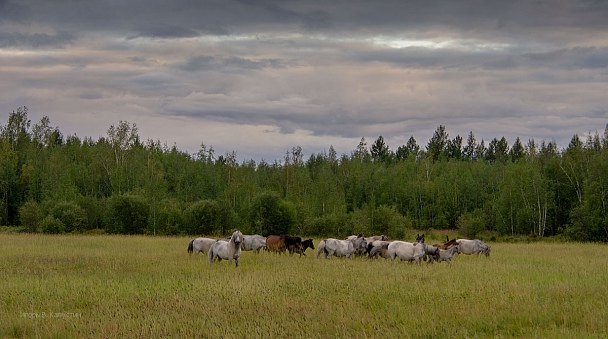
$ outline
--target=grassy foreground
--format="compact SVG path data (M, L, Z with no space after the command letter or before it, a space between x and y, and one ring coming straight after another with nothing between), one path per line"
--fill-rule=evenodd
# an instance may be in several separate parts
M2 279L0 337L198 337L253 338L265 337L351 338L396 337L400 338L575 337L607 337L608 330L608 246L597 244L498 244L492 244L492 257L457 256L450 267L445 263L419 267L403 262L334 259L326 260L316 259L310 249L306 257L244 252L238 269L224 261L209 267L204 256L189 256L186 251L189 238L123 236L0 234L0 272Z

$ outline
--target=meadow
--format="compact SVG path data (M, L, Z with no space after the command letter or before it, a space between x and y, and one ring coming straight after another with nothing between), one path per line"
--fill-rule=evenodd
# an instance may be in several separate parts
M490 243L492 251L490 258L460 255L454 258L452 267L445 263L419 266L405 262L373 261L362 258L348 260L335 258L328 260L317 259L310 249L304 257L264 253L243 252L239 268L225 261L208 266L206 255L188 255L186 249L190 237L171 237L84 235L0 234L0 273L2 277L0 337L56 337L61 338L102 337L169 337L276 338L280 337L333 338L378 338L387 337L410 338L607 337L608 331L608 246L601 244L562 243Z

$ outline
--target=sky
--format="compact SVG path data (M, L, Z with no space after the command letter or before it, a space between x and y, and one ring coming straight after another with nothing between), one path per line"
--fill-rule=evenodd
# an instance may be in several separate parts
M141 141L153 140L195 155L203 145L214 148L216 156L236 151L237 161L281 161L287 152L300 146L305 158L334 148L339 155L353 152L363 137L369 146L381 135L392 151L414 137L423 150L439 125L443 125L451 140L459 134L465 141L471 131L478 141L505 137L511 146L518 136L524 144L530 139L554 141L564 149L576 133L584 140L589 133L604 132L608 119L608 0L558 0L544 1L518 0L408 1L198 0L0 0L0 125L5 125L10 113L26 105L33 126L44 116L65 135L97 140L122 121L136 125Z

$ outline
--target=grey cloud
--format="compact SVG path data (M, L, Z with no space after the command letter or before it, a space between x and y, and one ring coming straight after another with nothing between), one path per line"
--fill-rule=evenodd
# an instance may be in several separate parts
M34 48L47 47L62 48L74 42L77 38L73 35L68 33L62 33L51 35L44 33L25 34L23 33L8 33L4 32L0 34L0 48L13 47L29 47Z
M201 71L206 71L210 70L217 71L244 70L258 70L266 68L273 68L282 67L283 63L280 59L265 59L255 60L237 57L216 57L203 55L188 59L186 62L175 65L176 68L181 70L190 72Z
M164 39L171 38L190 38L199 36L201 34L196 31L192 29L180 26L164 24L159 24L151 25L143 25L136 29L138 33L136 35L128 37L127 39L133 39L143 37Z
M524 0L453 1L441 0L430 2L392 0L293 1L165 0L90 0L84 1L0 0L0 49L3 54L0 69L0 108L4 113L23 105L32 106L30 111L66 117L82 112L83 102L92 115L105 119L120 117L136 123L155 121L149 133L164 140L179 132L164 125L195 130L178 136L196 147L203 136L228 134L225 130L254 131L246 138L259 149L288 149L295 144L281 146L282 141L350 145L354 148L363 135L370 143L379 135L405 143L411 134L423 145L439 124L445 125L452 137L473 131L480 141L506 135L512 144L511 136L543 138L569 139L572 134L605 124L608 104L605 92L608 75L608 2L583 0L535 2ZM393 48L392 42L421 42L434 43L436 48L418 47ZM226 138L240 154L251 144L237 146L238 138ZM102 124L100 135L117 119ZM282 154L270 153L262 156L268 160ZM221 148L216 140L203 140Z
M127 81L130 91L137 95L145 98L148 97L172 97L184 97L196 90L196 88L189 84L180 81L173 75L165 73L149 73L130 77Z
M14 1L8 0L0 0L0 23L4 20L14 22L21 22L28 21L31 15L31 11L28 7Z

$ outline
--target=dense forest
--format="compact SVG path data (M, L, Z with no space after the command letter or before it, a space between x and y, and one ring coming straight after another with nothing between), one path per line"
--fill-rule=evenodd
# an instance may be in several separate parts
M82 232L170 235L177 234L225 234L236 227L245 233L272 234L285 233L316 236L344 236L361 232L401 238L406 230L457 229L462 236L473 237L481 235L546 237L555 236L580 241L608 241L608 124L602 135L597 132L581 137L575 134L566 148L559 149L555 141L515 140L511 146L504 137L478 141L471 131L466 140L459 136L451 138L441 124L423 147L412 136L406 144L391 150L380 135L370 146L363 137L350 154L336 154L335 149L305 157L300 146L289 147L282 160L271 163L248 160L238 163L235 151L218 156L211 146L203 145L194 155L152 140L141 142L136 125L123 121L109 127L106 136L95 140L63 135L46 116L32 126L26 106L9 113L7 125L0 125L0 225L20 226L24 231L49 233Z

